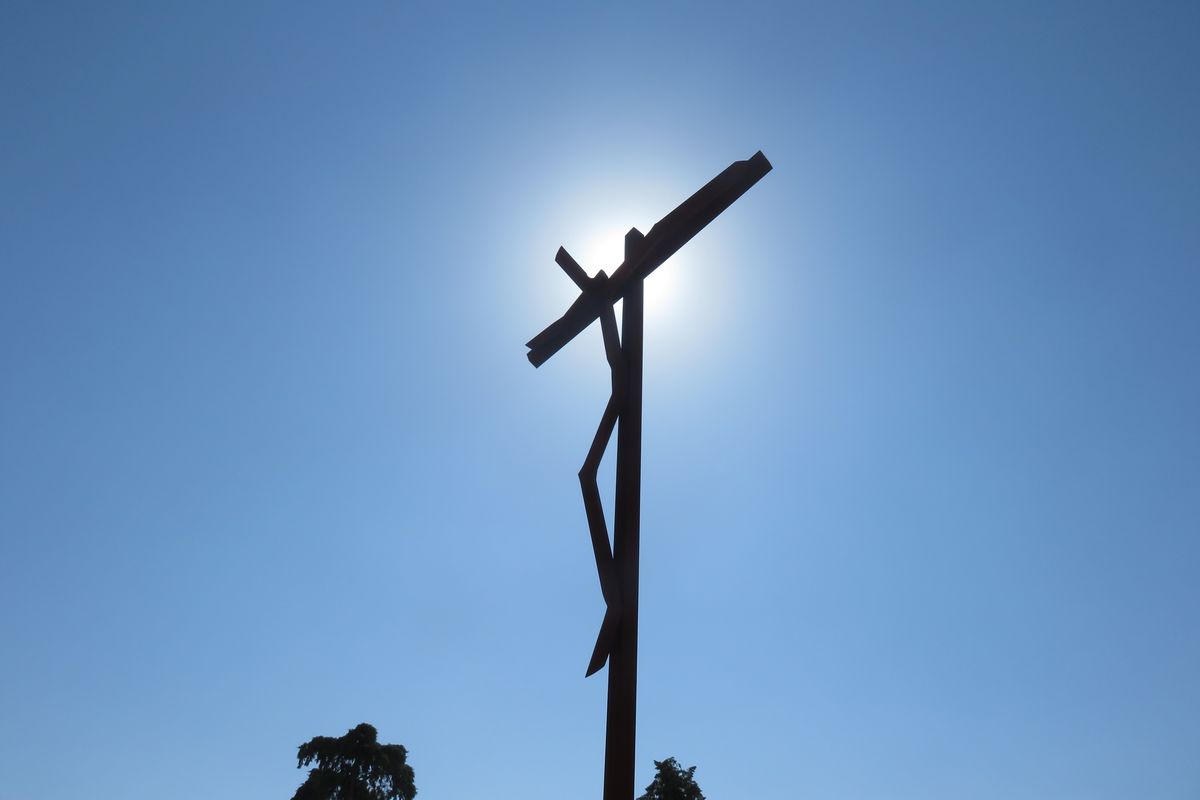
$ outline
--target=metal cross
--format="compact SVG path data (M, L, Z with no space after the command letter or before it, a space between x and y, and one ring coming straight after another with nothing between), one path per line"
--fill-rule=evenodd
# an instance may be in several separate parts
M602 270L591 278L563 247L559 249L554 260L580 289L580 295L561 317L527 343L529 361L537 368L596 320L600 320L606 356L611 369L611 395L579 475L583 499L606 611L587 670L588 677L609 663L608 699L603 800L631 800L634 794L634 769L636 708L642 394L642 359L644 279L772 169L761 150L748 160L734 162L651 228L645 236L634 227L625 236L624 260L609 277ZM611 548L596 478L598 467L618 420L614 533ZM623 299L622 324L619 335L613 305Z

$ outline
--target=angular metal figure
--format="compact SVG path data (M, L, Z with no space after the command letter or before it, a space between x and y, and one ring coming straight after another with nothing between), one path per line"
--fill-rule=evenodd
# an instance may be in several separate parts
M642 351L644 279L773 168L761 151L747 160L732 164L642 235L635 227L626 234L624 259L609 278L602 270L593 278L561 247L554 260L580 289L580 295L566 313L527 343L529 361L537 368L596 320L600 319L606 355L612 374L612 392L579 475L583 499L606 611L587 670L588 677L609 663L608 709L603 800L631 800L634 794L639 551L642 381ZM614 534L611 548L596 478L598 467L618 420ZM623 299L622 331L618 334L613 305Z

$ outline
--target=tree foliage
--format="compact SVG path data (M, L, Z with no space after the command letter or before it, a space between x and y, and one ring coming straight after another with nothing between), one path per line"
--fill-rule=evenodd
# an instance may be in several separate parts
M653 780L639 800L704 800L704 796L694 779L695 765L684 770L673 756L663 761L655 761L656 774Z
M291 800L413 800L417 792L412 768L406 763L407 751L402 745L377 743L377 730L371 724L363 723L350 730L342 737L315 737L298 748L298 769L315 763L303 784L298 789Z

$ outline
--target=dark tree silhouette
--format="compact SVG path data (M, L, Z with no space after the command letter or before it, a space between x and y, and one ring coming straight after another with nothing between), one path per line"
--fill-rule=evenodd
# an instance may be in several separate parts
M642 796L637 800L705 800L703 794L694 779L695 765L684 770L673 756L663 761L655 761L656 773L655 777Z
M402 745L377 743L377 730L370 724L362 723L338 738L318 736L300 746L298 750L298 769L316 762L304 783L297 790L291 800L413 800L417 792L412 768L406 763L407 751Z

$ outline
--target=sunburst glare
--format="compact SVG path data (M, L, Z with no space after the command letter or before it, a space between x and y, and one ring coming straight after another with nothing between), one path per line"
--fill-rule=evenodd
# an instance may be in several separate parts
M650 225L636 226L615 223L598 225L592 234L579 243L577 250L567 247L591 275L602 269L610 276L624 259L624 238L630 227L638 227L644 232ZM672 315L672 309L678 305L675 295L680 289L678 277L679 269L685 266L688 257L680 252L670 259L671 269L664 268L657 270L646 279L645 306L647 316L660 321Z

